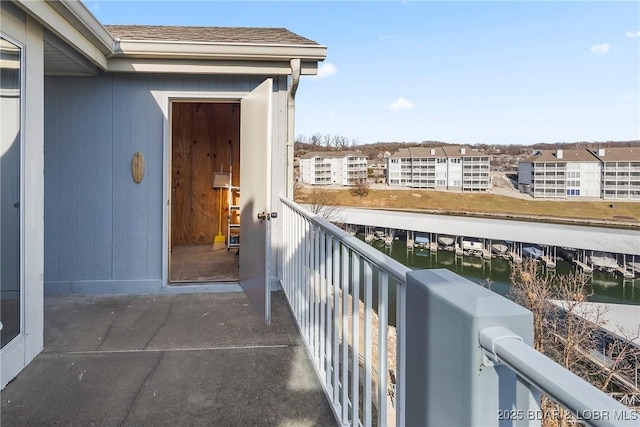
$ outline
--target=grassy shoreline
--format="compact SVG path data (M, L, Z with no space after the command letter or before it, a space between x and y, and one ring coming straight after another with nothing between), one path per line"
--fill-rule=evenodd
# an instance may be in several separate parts
M636 229L640 228L640 202L614 201L532 200L522 199L488 193L457 193L415 189L401 191L372 189L367 196L361 198L351 194L350 189L336 189L304 188L297 193L296 200L302 203L312 203L318 192L323 192L323 199L337 205L343 206L429 213L462 216L486 217L528 221L540 221L608 227Z

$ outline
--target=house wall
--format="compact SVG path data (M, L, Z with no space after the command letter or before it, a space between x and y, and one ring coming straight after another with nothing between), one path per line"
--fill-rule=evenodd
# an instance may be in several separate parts
M598 162L567 162L567 197L600 197L601 189L601 164Z
M46 293L91 292L122 292L131 293L158 292L166 283L166 262L163 246L165 201L163 191L165 175L164 153L166 94L221 93L238 99L265 80L262 76L147 74L109 74L101 72L97 77L47 77L45 83L45 265L44 272ZM278 209L278 197L286 192L286 76L274 79L273 115L272 190L272 210ZM272 240L274 249L272 270L274 277L281 277L281 223L274 220ZM140 184L134 183L131 174L131 158L137 150L145 156L145 177Z
M2 1L0 5L0 32L22 45L24 58L23 67L23 86L21 111L22 117L21 127L22 141L21 179L22 193L20 208L21 213L22 233L21 267L22 273L22 333L0 351L1 383L2 388L43 349L43 279L44 253L43 249L44 231L43 213L44 209L43 145L44 131L43 122L44 72L43 53L44 47L42 26L35 20L10 3Z
M447 188L450 190L462 190L462 180L463 176L462 171L462 158L458 157L447 158L448 169L447 170Z

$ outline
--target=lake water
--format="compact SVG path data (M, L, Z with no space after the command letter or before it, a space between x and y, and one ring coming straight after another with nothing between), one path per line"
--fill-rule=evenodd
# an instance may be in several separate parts
M511 283L509 277L511 269L511 261L499 258L488 260L470 256L458 257L451 251L439 250L434 253L421 249L407 252L405 239L395 240L391 247L385 248L382 241L375 241L370 245L412 269L422 269L445 268L457 273L474 282L481 284L489 284L489 288L502 295L506 295L510 289ZM640 305L640 279L626 280L615 274L595 271L591 280L588 291L593 293L587 300L596 302L617 303ZM554 270L544 270L549 274L566 274L574 271L573 265L558 259L557 266ZM358 234L359 239L364 240L364 235Z

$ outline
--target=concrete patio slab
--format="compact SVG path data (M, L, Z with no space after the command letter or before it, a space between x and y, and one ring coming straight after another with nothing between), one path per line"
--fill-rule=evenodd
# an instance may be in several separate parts
M2 425L38 425L161 426L165 425L222 426L277 426L336 425L334 417L281 294L275 292L273 300L273 325L269 327L255 314L246 296L241 293L224 294L194 294L150 296L47 297L45 311L45 350L2 392L0 414Z

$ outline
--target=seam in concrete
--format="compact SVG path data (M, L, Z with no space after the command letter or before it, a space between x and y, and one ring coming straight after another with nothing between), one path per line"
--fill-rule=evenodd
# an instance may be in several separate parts
M172 311L177 295L174 295L171 300L165 319L163 321L156 330L151 337L145 344L143 348L144 349L146 349L149 344L150 344L162 327L166 324L168 320L171 316Z
M145 377L138 388L138 389L130 404L122 421L119 426L123 426L129 418L131 411L134 407L136 403L138 398L147 382L152 375L158 368L164 356L164 352L161 352L157 362L155 365Z
M56 354L62 355L75 354L73 355L93 354L142 353L151 353L180 352L205 351L235 350L258 349L282 348L299 347L299 345L280 344L278 345L265 345L243 346L236 346L204 347L179 348L173 349L142 349L120 350L90 350L80 351L56 352Z
M124 308L119 311L117 315L112 318L106 331L103 338L100 343L97 347L96 350L100 350L100 349L106 341L107 340L112 329L114 325L114 324L131 303L134 300L135 296L130 296L132 297L128 298L126 303L124 306Z

